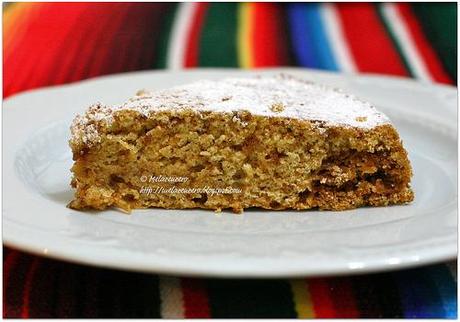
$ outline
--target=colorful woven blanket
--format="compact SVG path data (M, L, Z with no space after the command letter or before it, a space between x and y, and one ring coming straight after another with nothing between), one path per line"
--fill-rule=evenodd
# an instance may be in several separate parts
M457 84L456 3L352 3L289 3L285 4L271 3L7 3L3 9L3 93L5 97L33 88L68 83L105 74L157 68L230 67L251 68L275 66L295 66L349 73L376 73L416 78L421 81ZM125 272L66 263L30 255L4 246L3 317L196 317L237 318L264 317L268 318L347 317L416 317L457 318L456 262L451 262L394 272L346 277L256 280L194 279Z

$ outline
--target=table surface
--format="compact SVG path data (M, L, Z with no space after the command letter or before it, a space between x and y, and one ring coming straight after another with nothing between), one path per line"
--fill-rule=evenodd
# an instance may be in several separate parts
M253 68L275 66L296 66L348 73L374 73L416 78L424 82L436 82L454 85L457 81L456 4L358 3L287 4L267 3L11 3L3 7L3 43L4 71L3 94L7 97L28 89L68 83L101 75L139 70L164 68L227 67ZM257 279L230 280L226 279L182 278L127 272L77 265L35 256L5 247L3 251L4 267L4 317L235 317L297 318L314 317L424 317L457 318L457 272L456 261L400 271L344 277L263 280Z

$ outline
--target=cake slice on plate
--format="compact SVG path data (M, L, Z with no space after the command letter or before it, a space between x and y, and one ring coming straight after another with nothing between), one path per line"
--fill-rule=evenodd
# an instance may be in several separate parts
M236 78L213 81L202 81L169 89L150 92L143 91L121 106L92 105L82 116L77 116L71 127L72 136L70 142L74 158L72 186L76 188L75 199L68 205L74 209L103 209L115 207L128 211L137 208L159 207L180 209L199 208L218 210L230 208L237 213L250 206L274 210L287 209L304 209L343 210L366 206L383 206L411 202L414 197L410 187L411 167L400 137L388 118L370 104L342 91L284 75L272 77Z

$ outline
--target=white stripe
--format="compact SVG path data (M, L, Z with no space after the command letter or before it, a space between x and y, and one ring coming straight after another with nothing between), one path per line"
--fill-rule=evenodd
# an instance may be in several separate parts
M322 3L320 7L320 14L324 24L327 37L330 40L329 43L334 54L337 63L340 70L345 72L352 73L357 71L356 65L353 58L347 43L346 43L341 26L340 25L337 10L334 4L328 3Z
M161 302L161 314L162 318L175 319L180 319L185 317L184 308L183 295L180 278L160 276L159 281L159 286Z
M169 41L169 45L166 64L167 68L174 69L180 69L184 67L184 60L186 48L187 36L188 31L192 22L193 17L195 9L198 4L191 2L183 2L179 4L176 15L175 15L170 37Z
M383 3L382 9L383 16L387 23L387 24L394 34L404 56L411 70L416 78L425 81L432 81L432 79L422 57L418 51L414 41L411 36L407 26L404 20L401 16L393 3Z

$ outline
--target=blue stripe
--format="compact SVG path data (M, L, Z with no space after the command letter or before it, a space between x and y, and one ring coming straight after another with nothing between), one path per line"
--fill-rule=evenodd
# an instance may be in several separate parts
M399 287L400 296L405 318L443 318L447 315L443 307L441 299L432 280L432 277L429 271L425 268L405 270L394 273Z
M456 283L446 265L436 265L434 266L430 266L428 269L432 275L433 281L438 291L442 301L444 309L446 313L445 317L453 319L457 317L457 294Z
M306 20L308 25L308 32L312 34L313 41L320 63L320 68L330 70L339 70L333 54L326 35L320 13L320 4L315 3L307 4L306 16Z
M313 41L310 36L312 36L306 31L308 30L307 23L305 18L306 12L306 4L301 4L297 3L295 4L290 4L287 9L289 25L290 27L291 39L293 46L294 52L296 56L298 62L301 66L314 68L318 66L314 55L314 51L312 47Z
M309 4L296 3L288 6L288 15L293 48L299 64L304 67L317 68L329 70L338 70L338 67L329 44L320 15L320 5L316 3L307 3Z

